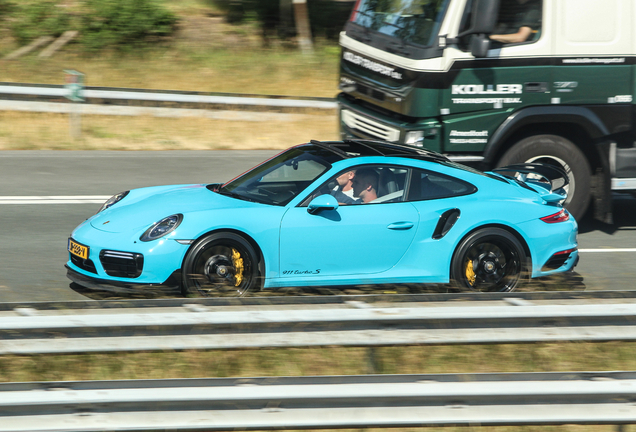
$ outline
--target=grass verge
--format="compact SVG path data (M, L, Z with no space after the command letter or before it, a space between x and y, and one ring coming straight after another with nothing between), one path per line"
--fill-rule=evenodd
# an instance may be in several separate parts
M0 382L36 381L147 379L218 377L290 376L314 375L365 374L370 372L369 349L332 347L311 349L270 349L227 351L196 351L149 353L121 353L109 354L8 356L0 357ZM602 370L636 370L635 343L608 342L604 343L504 344L500 345L385 347L375 348L376 372L408 374L439 373L531 372L587 371ZM562 432L617 431L616 426L574 426L481 427L475 425L461 428L427 428L426 431L483 431L510 432L558 431ZM635 430L630 426L620 430L624 432Z
M291 115L283 121L266 122L256 121L225 121L194 117L176 118L141 116L136 117L116 116L81 116L81 138L71 139L69 116L65 114L35 113L8 111L0 111L0 150L191 150L246 149L283 149L312 139L329 140L338 138L336 116L324 115Z
M378 347L373 349L376 362L375 371L370 370L369 348L347 348L343 347L210 351L156 352L102 354L7 356L0 357L0 382L36 381L147 379L221 377L348 375L373 373L390 374L480 373L636 370L635 343L627 342L583 343L570 343L508 344L440 346Z

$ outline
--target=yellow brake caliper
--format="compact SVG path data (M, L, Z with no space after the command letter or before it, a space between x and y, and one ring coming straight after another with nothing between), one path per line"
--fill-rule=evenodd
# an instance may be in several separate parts
M468 260L466 265L465 274L468 281L471 286L475 283L476 279L476 275L474 271L473 264L473 260Z
M232 261L235 271L234 275L235 277L235 286L239 286L243 279L244 264L240 254L237 250L233 248L232 251Z

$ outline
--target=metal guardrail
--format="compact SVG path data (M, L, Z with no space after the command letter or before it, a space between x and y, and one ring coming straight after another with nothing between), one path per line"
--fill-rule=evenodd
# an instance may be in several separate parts
M428 292L417 294L398 294L393 286L385 287L378 285L368 294L340 294L350 287L307 287L301 290L292 291L292 295L287 295L283 292L259 292L258 296L234 297L208 297L190 298L185 301L183 297L173 298L138 299L114 296L107 300L39 301L0 302L0 311L12 311L18 308L42 311L53 310L90 310L132 308L169 308L180 307L185 303L210 307L235 306L281 306L342 305L351 302L364 302L371 306L376 305L398 303L406 304L443 302L448 304L466 302L477 304L486 302L513 301L523 302L574 301L587 301L591 303L606 302L604 303L636 302L636 290L556 291L518 291L507 293L496 293L464 292L460 293Z
M624 424L636 422L636 372L576 372L566 373L399 375L207 379L174 380L55 382L0 384L0 432L53 431L79 432L101 430L131 431L136 430L279 430L321 428L419 427L424 426L476 425L495 426L507 425Z
M472 303L423 305L419 304L374 305L357 301L329 307L279 307L243 306L239 308L212 308L199 304L187 304L182 307L161 310L129 309L112 309L98 312L46 313L27 308L16 309L15 313L3 313L0 317L0 354L77 353L152 350L231 349L271 347L364 346L439 344L477 344L570 341L636 341L636 303L539 305L513 298L486 305Z
M201 108L215 106L248 108L253 109L271 109L275 110L294 109L333 110L337 108L336 100L329 98L294 97L275 95L254 95L158 90L94 87L87 86L83 92L88 104L95 103L121 104L125 105L142 103L146 106L195 107ZM63 100L68 92L63 86L7 83L0 82L0 99L36 100Z

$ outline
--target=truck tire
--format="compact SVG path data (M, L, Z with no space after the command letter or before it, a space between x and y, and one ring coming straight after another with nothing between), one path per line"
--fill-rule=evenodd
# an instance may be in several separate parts
M516 163L545 163L561 166L568 174L570 184L566 188L568 192L568 197L564 205L573 216L578 219L584 215L588 207L591 198L590 187L592 172L589 164L583 152L568 139L555 135L537 135L522 139L511 147L498 162L497 166L504 166Z

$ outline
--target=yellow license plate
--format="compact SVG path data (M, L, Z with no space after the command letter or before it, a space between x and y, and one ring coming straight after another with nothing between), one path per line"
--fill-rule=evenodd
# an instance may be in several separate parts
M89 248L76 242L71 239L69 239L68 246L68 251L72 254L78 257L83 259L87 259L88 258Z

